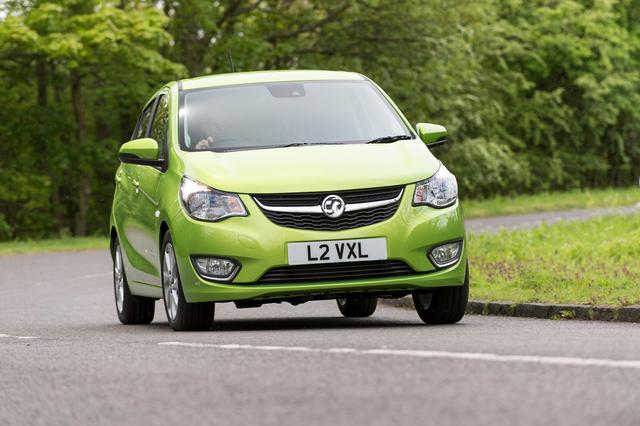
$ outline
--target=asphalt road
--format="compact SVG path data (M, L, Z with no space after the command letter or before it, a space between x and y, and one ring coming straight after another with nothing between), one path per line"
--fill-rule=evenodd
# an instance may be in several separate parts
M485 218L466 220L466 225L468 230L474 232L495 232L502 229L532 228L543 224L553 224L562 221L567 222L585 220L601 216L606 216L624 214L635 214L640 213L640 203L632 206L616 207L605 207L589 209L577 209L564 211L531 213L529 214L498 216Z
M373 317L361 320L340 318L335 302L313 302L300 306L272 305L257 309L238 310L230 304L219 304L213 330L199 333L177 333L169 330L160 302L156 306L156 320L149 326L122 326L117 321L113 299L109 257L106 251L0 257L0 425L138 424L295 425L381 425L414 424L535 425L564 424L640 425L640 326L634 324L539 320L469 316L454 326L423 326L414 312L381 305Z

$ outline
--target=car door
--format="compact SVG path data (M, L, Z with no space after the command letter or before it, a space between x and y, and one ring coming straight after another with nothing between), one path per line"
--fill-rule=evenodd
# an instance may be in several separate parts
M121 243L124 250L125 264L128 265L127 272L127 278L131 281L141 282L145 283L153 280L153 275L156 268L153 263L150 263L145 252L147 244L145 240L145 225L140 212L144 205L140 190L140 175L141 169L149 167L131 164L122 164L121 168L116 176L116 180L123 195L118 200L120 204L117 208L120 216L115 218L119 226L119 231L121 238ZM132 140L143 138L148 136L152 122L154 110L157 98L153 98L144 109L132 136Z
M137 199L135 203L136 208L132 213L135 219L137 235L133 241L136 251L141 257L138 267L140 273L139 281L149 284L160 285L159 254L159 237L160 209L158 195L158 187L166 169L166 165L161 167L134 165L135 171L133 175ZM167 141L169 117L169 103L167 94L161 94L157 99L148 137L157 141L159 146L159 159L166 159L167 151Z

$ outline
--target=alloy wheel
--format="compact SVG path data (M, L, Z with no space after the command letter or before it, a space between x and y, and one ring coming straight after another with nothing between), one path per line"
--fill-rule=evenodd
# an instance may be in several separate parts
M163 272L163 286L165 303L168 316L170 321L175 321L178 312L179 294L179 281L174 250L172 244L168 243L165 247L164 253Z
M124 285L124 270L121 250L119 245L115 249L114 270L114 278L116 301L116 306L119 313L123 311L125 292Z

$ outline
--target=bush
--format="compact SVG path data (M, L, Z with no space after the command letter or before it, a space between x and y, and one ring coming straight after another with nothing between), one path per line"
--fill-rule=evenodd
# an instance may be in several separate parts
M510 195L524 192L530 189L531 173L527 161L521 157L514 154L508 146L479 138L466 140L460 143L453 144L450 150L445 156L445 162L447 166L457 177L462 198L485 198L497 194Z

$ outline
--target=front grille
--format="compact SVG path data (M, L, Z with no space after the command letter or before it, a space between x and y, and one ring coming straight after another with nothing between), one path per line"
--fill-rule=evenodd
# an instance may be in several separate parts
M390 218L395 212L399 203L371 209L344 213L340 218L330 218L321 214L308 214L281 212L276 212L263 210L263 213L273 222L279 225L291 228L313 230L338 231L336 230L350 229L374 224Z
M403 187L386 187L380 188L327 192L294 193L284 194L267 194L255 195L254 198L264 205L271 206L310 206L319 205L326 196L332 194L340 196L347 204L369 202L386 200L396 198L400 193Z
M300 283L309 282L351 280L371 278L379 278L417 274L414 270L404 262L399 260L383 260L381 261L373 261L319 264L311 265L293 265L274 268L266 272L256 284Z
M338 218L331 218L319 213L307 213L274 211L260 207L265 216L275 224L289 228L326 231L335 231L360 227L375 224L390 218L396 211L400 203L399 200L391 204L360 210L346 212ZM358 190L315 193L283 194L273 194L255 195L254 198L263 205L269 207L293 207L318 206L326 196L332 194L340 196L347 205L351 204L393 200L401 194L403 187L392 187Z

